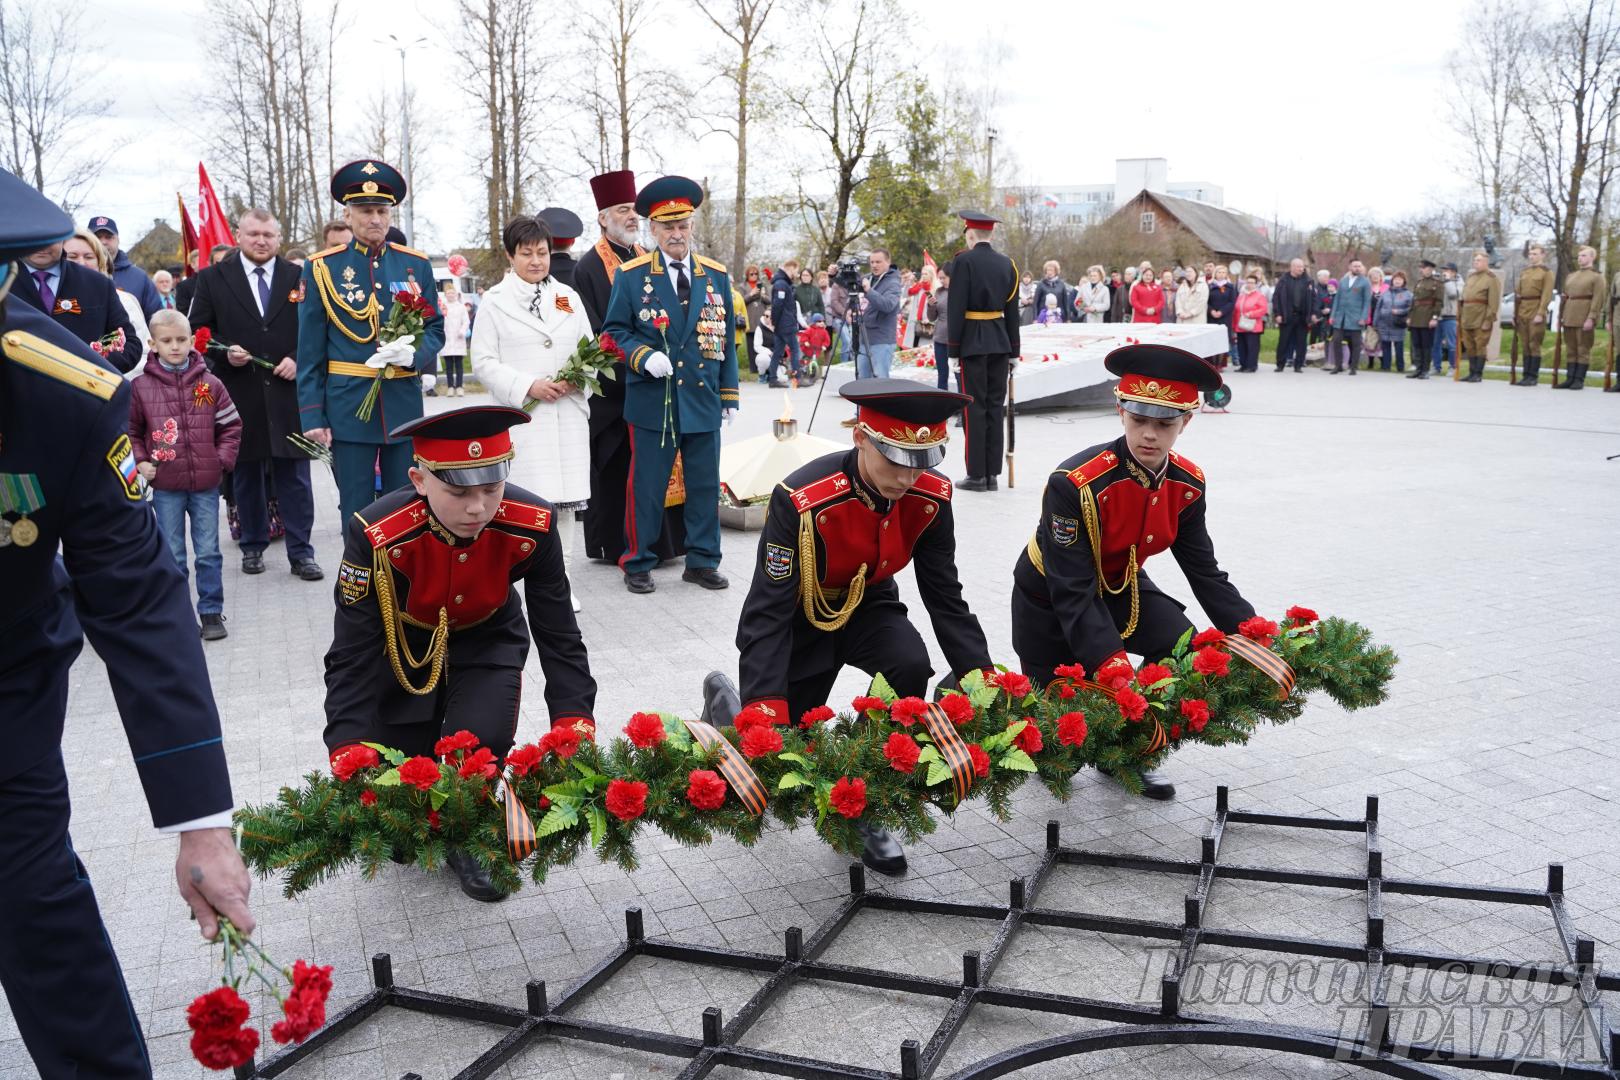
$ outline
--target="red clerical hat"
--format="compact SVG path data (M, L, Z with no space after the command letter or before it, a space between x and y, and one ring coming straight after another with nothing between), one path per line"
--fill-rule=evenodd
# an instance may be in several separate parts
M634 174L631 170L618 170L591 177L590 184L598 210L604 210L613 206L636 202L637 192Z

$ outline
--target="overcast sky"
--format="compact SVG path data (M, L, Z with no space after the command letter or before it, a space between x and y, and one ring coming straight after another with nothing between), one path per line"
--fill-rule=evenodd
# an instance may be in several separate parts
M1385 220L1468 195L1459 146L1447 123L1446 55L1455 45L1464 12L1455 5L1428 3L1362 9L1355 15L1336 5L1212 6L1031 3L993 9L971 0L931 0L924 15L890 31L903 37L917 74L948 95L959 56L973 67L972 47L951 34L999 42L1006 55L996 118L998 156L1009 151L1018 166L1016 182L1043 189L1113 180L1116 157L1167 157L1170 180L1203 180L1224 186L1227 206L1307 228L1355 211ZM196 202L195 165L204 152L209 79L197 52L203 0L171 0L160 9L109 0L87 0L118 132L132 140L87 197L81 217L102 212L116 217L130 244L157 216L176 221L175 191ZM434 103L441 134L419 152L417 243L439 251L474 239L480 223L481 182L464 147L480 134L444 44L453 4L402 0L395 7L416 10L431 42L411 54L410 75L416 92ZM341 110L355 117L380 86L398 91L398 54L376 41L384 29L351 31L338 45ZM717 35L681 4L664 33L660 62L678 64L705 94L724 101L724 80L702 74ZM730 141L714 135L704 140L664 138L656 149L670 172L713 177L719 193L736 166ZM815 153L807 135L763 135L752 144L756 195L771 182L787 187L787 164ZM589 221L592 208L584 185L568 180L549 193L551 202L573 206ZM763 75L782 77L805 61L790 41ZM985 24L994 9L1009 13L1004 28ZM559 172L578 172L578 161L558 160ZM568 137L547 140L565 157Z

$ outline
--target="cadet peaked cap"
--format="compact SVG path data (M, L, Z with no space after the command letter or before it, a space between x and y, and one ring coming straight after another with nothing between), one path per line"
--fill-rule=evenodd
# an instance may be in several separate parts
M983 212L972 210L960 210L954 212L956 216L962 219L965 227L981 231L992 231L995 225L1000 223L1000 219Z
M568 247L583 234L584 226L579 216L570 210L559 207L547 207L534 216L545 226L551 235L551 247L555 249Z
M896 378L876 378L852 381L840 389L840 395L857 406L857 415L851 426L865 432L885 459L906 468L925 469L939 464L945 458L949 419L963 409L970 399L965 395Z
M703 191L700 185L685 177L671 175L655 179L642 188L635 201L636 213L653 221L672 222L689 218L703 201Z
M10 261L67 239L74 231L73 220L61 208L25 181L0 168L0 260Z
M632 204L637 201L637 192L633 170L616 170L594 176L589 181L598 210L604 210L617 205Z
M396 205L407 196L407 184L403 175L391 165L376 159L359 159L339 167L331 178L330 191L334 200L344 205Z
M1157 344L1127 344L1111 351L1105 359L1105 369L1121 377L1115 389L1116 398L1124 410L1146 417L1157 419L1173 418L1190 412L1200 404L1200 392L1214 391L1222 387L1222 377L1216 366L1209 361L1183 349Z
M118 227L115 220L102 214L90 219L88 227L92 233L99 233L104 232L120 236Z
M530 422L530 415L520 409L503 406L471 406L419 418L398 426L389 433L391 438L411 438L413 458L424 468L448 484L467 487L493 483L507 479L514 452L509 429L515 425Z

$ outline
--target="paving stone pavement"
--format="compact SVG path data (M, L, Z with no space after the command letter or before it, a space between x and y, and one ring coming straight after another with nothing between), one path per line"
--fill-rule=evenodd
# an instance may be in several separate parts
M1038 864L1046 819L1063 822L1065 844L1194 858L1220 783L1231 785L1233 806L1274 812L1358 816L1368 793L1381 795L1386 874L1540 887L1549 860L1565 862L1570 913L1610 966L1620 963L1620 690L1620 597L1612 567L1620 497L1620 398L1374 376L1330 382L1317 372L1273 374L1236 379L1233 412L1196 417L1180 447L1210 475L1210 525L1223 566L1260 610L1274 615L1293 602L1363 621L1402 656L1388 704L1350 716L1325 700L1244 747L1186 749L1168 767L1182 794L1170 805L1132 799L1098 776L1083 775L1066 805L1030 784L1007 824L969 808L912 849L910 876L874 885L907 895L1002 902L1007 881ZM390 867L370 882L350 873L289 902L273 882L259 882L254 905L267 949L336 965L335 1007L367 991L369 955L390 951L399 984L520 1004L526 979L545 978L555 996L620 940L625 905L641 905L649 934L776 952L785 926L815 927L845 890L845 862L804 831L771 831L755 848L686 849L649 834L637 874L585 861L496 906L464 900L450 878ZM151 830L100 660L88 648L73 672L65 749L75 802L74 841L91 874L160 1078L192 1078L183 1009L216 973L172 885L174 841ZM271 548L267 575L244 578L227 542L226 599L230 638L207 648L238 800L259 802L322 762L322 657L331 637L331 585L340 550L334 488L320 476L318 553L329 580L310 585L287 575L280 547ZM758 537L726 532L724 567L734 587L716 594L681 584L677 566L658 571L655 596L629 596L615 568L576 562L575 578L605 734L640 707L696 712L701 678L713 666L735 671L734 632ZM958 545L967 596L1000 660L1011 663L1008 599L1012 564L1034 524L1046 471L1066 455L1118 433L1113 414L1071 411L1020 417L1016 489L957 496ZM896 1069L900 1039L929 1037L943 1002L815 983L794 988L749 1034L750 1044ZM482 1026L385 1012L294 1073L298 1077L449 1077L497 1038ZM754 976L647 960L622 971L584 1010L619 1023L695 1035L705 1005L734 1011L759 982ZM1554 959L1557 943L1539 912L1457 901L1386 897L1390 945ZM1130 999L1142 986L1143 942L1032 928L1018 937L996 977L1007 983ZM834 947L832 957L949 977L990 928L967 921L867 912ZM1019 1076L1338 1077L1345 1067L1237 1050L1187 1048L1111 1052L1027 1070ZM1285 886L1223 883L1211 901L1211 925L1356 940L1356 899ZM1054 876L1042 904L1173 920L1185 881L1127 871L1074 867ZM674 1076L679 1063L628 1051L549 1042L535 1047L501 1075L570 1078ZM1340 837L1234 827L1222 858L1321 869L1357 869L1359 850ZM1079 1021L980 1007L951 1050L940 1075L997 1050L1087 1026ZM731 439L766 431L783 395L750 383ZM34 1076L8 1009L0 1006L0 1078ZM519 733L536 738L547 722L533 663ZM1152 563L1157 582L1191 601L1172 558ZM1259 1009L1266 1018L1331 1025L1332 1014ZM838 438L842 407L825 401L815 433ZM860 676L845 674L834 703L861 692ZM901 592L921 615L910 574L901 575ZM925 618L918 624L937 664L940 656ZM792 395L804 419L815 391Z

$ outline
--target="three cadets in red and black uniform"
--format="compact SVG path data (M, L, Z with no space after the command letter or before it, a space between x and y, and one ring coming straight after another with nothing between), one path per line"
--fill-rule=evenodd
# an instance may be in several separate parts
M1128 435L1074 454L1051 473L1044 491L1040 521L1015 566L1012 605L1012 642L1023 671L1039 686L1050 682L1057 665L1078 662L1090 672L1131 652L1153 662L1167 656L1191 625L1183 605L1157 588L1141 567L1151 555L1170 550L1202 607L1217 628L1230 633L1256 613L1219 567L1205 523L1207 497L1204 473L1190 461L1169 449L1157 470L1146 467L1131 453ZM1153 423L1176 424L1171 442L1199 402L1199 392L1219 388L1221 375L1211 364L1190 353L1159 345L1135 345L1113 350L1105 364L1122 379L1115 392L1127 425L1131 414ZM1157 798L1172 798L1174 788L1150 772L1145 793Z
M413 487L392 492L350 518L338 577L334 640L326 656L326 744L333 753L360 741L379 742L410 754L430 754L440 735L468 729L499 757L511 748L517 727L522 671L532 636L545 678L544 693L553 726L573 724L592 736L595 685L575 615L551 506L536 495L505 482L513 455L509 428L530 418L519 409L485 406L454 410L410 422L390 434L413 441ZM454 852L450 861L468 895L485 900L500 898L476 863ZM471 510L458 496L469 491L484 496Z
M969 246L955 256L949 266L950 287L947 300L948 357L953 364L960 363L962 387L970 399L965 410L966 478L957 486L968 491L997 490L1005 446L1005 404L1010 364L1020 355L1018 290L1020 275L1015 262L992 248L988 237L999 219L974 211L961 211Z

